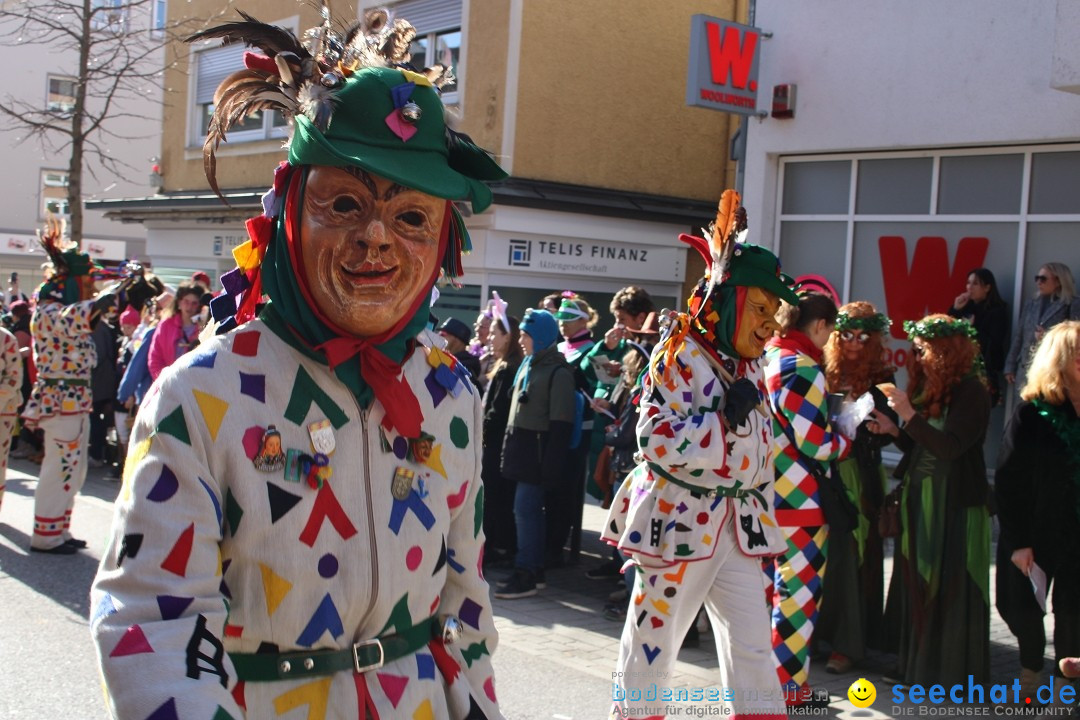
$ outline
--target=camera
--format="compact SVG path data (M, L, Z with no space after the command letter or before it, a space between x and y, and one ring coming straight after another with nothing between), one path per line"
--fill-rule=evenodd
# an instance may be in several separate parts
M18 281L18 273L14 271L10 273L9 282L12 283L17 283Z

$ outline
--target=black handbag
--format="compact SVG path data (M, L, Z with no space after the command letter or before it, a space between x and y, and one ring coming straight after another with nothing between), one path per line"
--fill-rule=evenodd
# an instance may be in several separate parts
M811 472L818 481L819 495L819 501L829 527L829 535L840 535L852 532L858 526L859 510L849 497L834 465L830 463L827 471L821 469L820 464L815 461L811 460Z

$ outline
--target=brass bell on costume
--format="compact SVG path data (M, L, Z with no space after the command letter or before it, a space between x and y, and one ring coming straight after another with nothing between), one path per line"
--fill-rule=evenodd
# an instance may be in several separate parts
M415 123L421 118L421 109L419 105L411 101L404 104L401 109L401 114L404 120L410 123Z

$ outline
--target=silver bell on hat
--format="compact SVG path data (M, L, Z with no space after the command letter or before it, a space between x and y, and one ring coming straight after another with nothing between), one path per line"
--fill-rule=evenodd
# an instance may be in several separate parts
M404 104L401 109L401 115L408 123L415 123L421 118L421 109L419 105L414 102L410 101Z

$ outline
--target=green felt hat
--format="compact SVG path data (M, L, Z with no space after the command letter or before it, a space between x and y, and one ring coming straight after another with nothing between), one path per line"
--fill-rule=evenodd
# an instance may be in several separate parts
M438 91L418 74L390 67L368 67L344 79L342 86L334 92L333 108L326 131L320 131L309 117L299 113L295 118L295 132L289 146L289 162L295 165L357 166L407 187L449 200L471 200L473 212L481 212L492 203L492 194L483 181L503 180L507 175L487 153L460 134L447 132L443 107ZM418 115L413 121L403 120L402 108L405 103L416 104L409 114ZM406 137L393 129L395 125L415 132Z
M736 244L724 282L737 286L758 287L769 291L790 304L797 305L799 301L798 296L792 288L794 282L792 278L781 272L781 266L777 257L767 249L756 244Z

